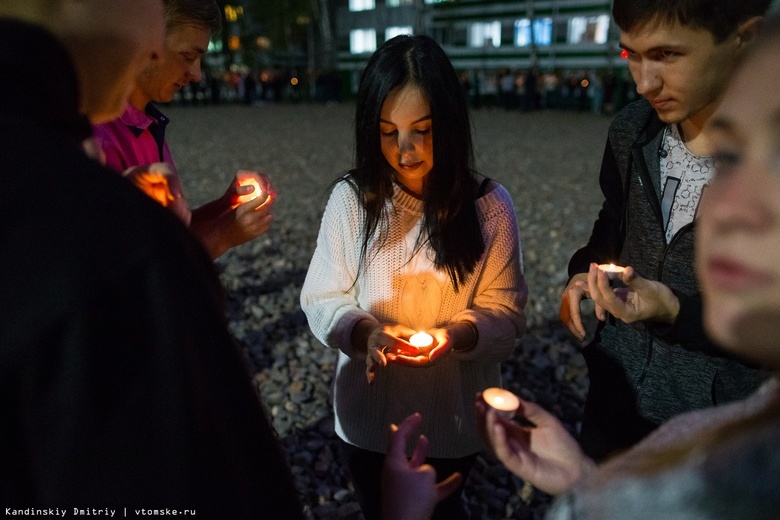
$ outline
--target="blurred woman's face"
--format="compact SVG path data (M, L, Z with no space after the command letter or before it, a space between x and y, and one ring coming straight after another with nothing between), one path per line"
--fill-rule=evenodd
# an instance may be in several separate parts
M780 94L776 88L780 83L780 38L775 38L773 42L766 44L741 67L731 83L719 108L710 121L708 131L715 144L718 168L716 179L703 195L697 240L697 267L704 296L705 326L714 340L726 348L756 361L771 369L780 369Z
M396 179L415 195L422 195L424 179L433 167L432 121L428 99L417 86L408 85L394 90L389 93L382 107L380 119L380 135L382 152L387 161L396 173Z

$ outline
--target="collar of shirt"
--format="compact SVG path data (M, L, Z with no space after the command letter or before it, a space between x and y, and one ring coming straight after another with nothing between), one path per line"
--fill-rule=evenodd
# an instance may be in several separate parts
M146 128L150 128L150 132L154 135L156 140L161 141L164 139L164 130L170 120L151 103L146 105L144 112L129 104L120 118L136 137L140 136ZM161 137L158 139L157 134L159 133ZM156 128L151 128L154 124Z

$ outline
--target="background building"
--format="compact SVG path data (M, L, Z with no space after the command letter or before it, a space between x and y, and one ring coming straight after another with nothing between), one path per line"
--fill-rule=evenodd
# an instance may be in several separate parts
M361 72L368 58L380 43L398 34L427 34L441 44L462 76L464 87L475 106L495 105L531 109L541 107L603 110L605 106L610 110L632 99L633 88L619 44L619 31L611 21L609 0L339 0L336 10L336 65L341 77L343 95L354 95Z
M428 34L440 43L449 55L474 106L495 105L525 109L541 107L579 109L611 112L637 96L619 45L619 29L610 21L611 0L217 0L224 12L222 32L214 38L204 59L207 80L191 89L190 98L207 98L209 92L223 93L222 98L250 102L298 100L338 101L354 97L360 73L372 52L384 41L398 34ZM770 12L780 11L780 0L774 0Z
M547 68L607 68L622 65L618 43L618 31L611 26L609 0L462 0L458 1L406 0L342 0L337 12L338 63L341 70L360 69L377 44L400 33L423 33L432 36L447 50L456 68L525 68L536 66Z

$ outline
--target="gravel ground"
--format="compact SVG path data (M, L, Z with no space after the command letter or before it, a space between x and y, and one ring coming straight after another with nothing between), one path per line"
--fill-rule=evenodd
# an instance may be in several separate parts
M167 133L191 205L195 207L221 194L238 168L253 169L270 174L278 193L271 232L222 256L216 263L228 295L229 326L243 345L254 372L255 384L286 450L309 519L361 519L359 509L344 471L337 459L330 398L336 355L313 338L299 305L300 289L312 254L330 183L350 167L353 159L352 128L353 104L335 105L287 105L200 107L168 107L165 112L173 119ZM519 348L503 368L505 385L522 397L539 403L560 417L573 432L579 424L588 376L578 347L557 319L560 294L567 277L566 268L570 255L586 241L599 207L598 170L610 118L583 113L549 111L526 114L485 109L472 112L478 170L501 182L512 195L516 209L530 295L526 309L529 326ZM551 498L508 473L487 451L479 456L464 493L474 519L542 518Z

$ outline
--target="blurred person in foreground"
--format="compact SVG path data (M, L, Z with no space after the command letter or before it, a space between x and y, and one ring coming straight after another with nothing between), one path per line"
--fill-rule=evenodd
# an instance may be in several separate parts
M221 24L220 8L214 0L162 0L165 7L165 38L162 52L156 53L135 79L135 86L130 94L129 103L121 116L114 120L95 127L94 137L105 159L105 164L123 174L149 195L179 216L203 243L212 258L217 258L231 248L258 237L269 229L273 217L271 211L276 193L266 175L246 170L239 170L221 197L191 211L183 195L180 178L164 135L169 119L153 104L171 102L176 92L191 82L198 83L202 80L201 59L208 47L211 36L220 30Z
M478 399L477 406L488 444L506 468L544 492L564 495L558 498L548 513L548 519L680 519L758 520L780 518L780 495L776 492L780 471L780 269L777 259L780 252L780 98L777 87L780 82L780 24L774 19L762 39L740 65L719 107L709 120L706 130L712 141L718 172L703 198L696 245L696 270L702 286L705 329L719 345L736 356L751 360L774 374L756 393L744 400L682 414L669 421L631 449L599 466L582 452L577 443L558 420L536 404L522 401L520 413L537 426L529 429L499 416ZM385 491L390 494L403 489L407 500L387 509L386 520L397 517L414 520L428 518L427 512L446 490L445 483L434 485L435 476L413 457L407 461L404 450L393 450L385 469ZM391 445L403 446L421 418L412 416L391 430Z
M133 80L150 55L161 52L164 30L162 5L159 0L5 0L0 3L0 69L6 74L0 84L0 367L0 504L9 509L64 507L188 508L207 518L302 518L301 508L284 458L252 387L244 359L227 332L222 291L209 256L175 216L83 153L81 142L91 134L91 123L110 121L123 111Z
M744 398L759 386L767 375L717 348L703 331L700 293L693 266L693 250L699 201L714 172L713 144L702 129L717 107L734 64L753 41L770 0L614 0L612 14L621 31L620 44L628 54L628 67L643 98L621 110L611 125L599 177L604 202L587 245L573 255L568 268L571 278L561 298L561 320L580 341L586 337L580 314L581 299L592 297L599 323L594 340L583 349L590 380L579 441L587 454L599 460L629 447L676 414ZM618 284L630 289L630 299L613 297L606 274L597 265L612 263L627 267Z

